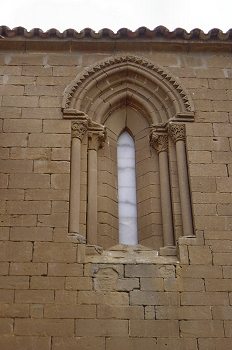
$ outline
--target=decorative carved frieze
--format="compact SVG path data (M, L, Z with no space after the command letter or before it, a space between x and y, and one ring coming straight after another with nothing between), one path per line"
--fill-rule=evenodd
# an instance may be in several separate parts
M81 140L81 142L87 130L88 120L86 117L85 119L83 119L72 121L71 126L71 137L73 138L77 138Z
M170 135L175 143L180 140L185 142L186 136L185 124L178 124L170 123L168 127L168 131Z
M150 144L158 153L163 152L163 151L168 152L168 135L163 135L155 133L157 132L152 131L150 134Z

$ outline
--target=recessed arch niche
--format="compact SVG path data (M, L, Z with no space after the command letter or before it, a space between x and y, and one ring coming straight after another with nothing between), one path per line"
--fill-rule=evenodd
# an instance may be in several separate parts
M97 218L96 240L89 242L108 248L118 243L117 196L117 141L120 134L125 130L129 132L135 141L136 157L136 167L138 210L138 242L157 250L164 245L159 172L159 161L157 152L150 145L149 138L151 127L155 126L160 133L167 133L167 126L170 121L184 122L193 120L194 110L192 100L178 80L160 66L136 56L119 56L102 61L86 70L75 78L65 90L62 105L64 118L70 118L82 122L87 119L86 134L82 140L82 161L80 177L82 185L80 191L80 219L78 232L88 240L88 208L86 214L85 209L91 199L88 194L87 181L84 180L89 166L85 154L88 144L89 121L98 125L103 125L107 131L107 136L104 141L104 147L97 147L97 200L96 204ZM174 174L176 170L175 148L174 142L169 142L169 153L173 157L168 161ZM175 211L173 217L175 228ZM180 202L176 194L176 201ZM177 192L175 187L172 193Z

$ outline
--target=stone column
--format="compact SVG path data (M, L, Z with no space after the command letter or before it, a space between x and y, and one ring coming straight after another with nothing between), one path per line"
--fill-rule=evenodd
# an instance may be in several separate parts
M69 219L69 233L79 233L80 204L80 174L81 152L81 146L82 140L87 130L87 118L81 117L72 122L71 127L71 135L72 139L71 144L71 155L70 182L70 186Z
M88 186L87 213L87 243L93 245L97 245L97 189L98 185L97 174L97 151L101 146L102 148L106 137L106 132L105 127L95 122L89 121L88 130L88 182L87 180Z
M165 253L165 249L170 252L174 249L173 222L172 212L171 195L168 158L168 134L157 134L156 130L152 130L150 136L150 143L153 148L155 148L158 153L159 159L160 186L161 192L161 201L162 217L163 229L164 247L160 249L163 250L163 255L170 255Z
M186 138L185 125L181 124L170 123L168 129L170 135L175 143L176 147L177 164L178 172L179 185L181 205L182 218L183 228L183 232L184 236L194 236L193 227L193 223L191 205L189 185L186 152L185 142Z

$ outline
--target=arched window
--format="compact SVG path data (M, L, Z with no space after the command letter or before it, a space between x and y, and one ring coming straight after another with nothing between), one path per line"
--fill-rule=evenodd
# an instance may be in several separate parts
M72 141L69 232L76 232L82 241L87 240L88 245L96 245L108 249L120 243L139 244L159 251L163 255L173 255L175 251L175 241L182 235L191 236L194 232L191 209L185 141L185 123L194 121L194 110L191 98L175 77L156 64L135 56L116 56L98 63L94 66L78 75L65 91L62 105L64 118L72 120ZM133 195L127 195L128 189L124 182L126 177L120 175L120 171L126 173L126 168L119 169L124 160L117 159L124 136L131 138L135 155ZM123 206L125 197L128 202L128 207ZM132 233L133 241L126 241ZM128 220L124 226L124 217ZM129 215L129 207L133 213ZM132 205L131 197L135 198ZM129 163L130 158L123 163Z
M119 230L119 243L123 244L127 244L134 245L138 244L137 212L136 185L135 160L135 147L133 139L127 131L124 131L120 136L117 143L117 156L118 178L118 208Z

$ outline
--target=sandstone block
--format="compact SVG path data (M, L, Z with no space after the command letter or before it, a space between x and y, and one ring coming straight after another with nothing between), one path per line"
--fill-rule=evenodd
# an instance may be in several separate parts
M15 322L15 334L18 335L24 335L47 336L72 336L73 334L74 325L74 321L69 319L60 319L62 320L56 319L16 319Z
M120 305L124 306L125 305L129 306L129 298L128 293L124 292L105 292L83 291L79 291L78 294L78 300L80 304L91 304L116 305Z
M215 138L204 136L206 137L190 136L189 136L186 141L187 141L187 149L189 150L198 151L202 150L203 151L229 151L229 145L228 138L224 137L215 137Z
M139 350L143 349L152 350L158 350L157 342L155 338L149 338L129 337L109 337L111 338L106 338L106 349L109 350L119 350L117 349L126 350Z
M228 337L232 337L232 321L230 320L226 320L224 321L225 329L225 335L226 339Z
M182 337L189 338L199 337L200 338L211 338L224 337L224 332L223 323L222 321L214 320L181 320L180 323L180 331L182 335Z
M55 120L63 118L62 117L61 109L56 107L49 108L49 107L43 107L38 108L34 107L28 107L26 108L22 108L22 118L29 119L57 119Z
M62 87L58 86L54 86L38 85L29 85L25 86L25 95L28 96L58 96L62 94Z
M39 98L39 107L55 107L57 108L61 106L62 101L62 97L60 96L42 96L40 97Z
M52 241L52 228L45 227L12 227L10 233L10 240L13 241L28 241L32 242L33 241Z
M205 281L206 291L226 291L230 292L231 290L231 280L229 279L217 279L211 278L213 279L206 279Z
M75 291L57 290L55 292L55 303L60 304L73 304L73 305L77 303L77 292Z
M204 284L204 280L199 278L164 278L164 290L167 291L204 291L205 289Z
M5 350L13 350L11 349L18 350L42 350L40 349L46 350L50 350L51 338L47 337L25 336L15 337L15 335L10 335L12 336L1 336L0 339L0 347Z
M199 247L201 246L191 246L187 249L189 249L189 254L190 264L204 265L208 265L212 264L212 254L209 247L205 246Z
M0 317L5 318L24 318L29 317L29 306L24 304L10 304L0 303Z
M38 107L39 105L39 97L37 96L3 96L2 105L8 107L30 107Z
M70 243L60 243L40 242L35 242L34 246L33 261L34 262L45 262L49 263L53 262L68 263L74 263L76 260L76 248L74 244Z
M165 320L197 320L204 320L202 319L208 320L212 319L211 311L211 307L209 306L182 306L178 307L174 306L156 306L155 309L156 315L156 319Z
M16 174L12 174L10 175L9 184L9 188L20 188L24 189L29 188L49 188L50 186L50 175L40 174L22 174L24 175Z
M30 307L30 317L35 318L43 318L44 316L44 306L41 304L31 304Z
M52 304L48 304L44 306L44 318L57 319L94 319L96 316L96 306L92 305L75 305L59 304L54 305Z
M25 76L52 76L52 67L48 67L32 66L26 65L28 66L23 67L22 70L22 75Z
M179 293L177 292L163 292L143 291L134 291L130 292L130 305L169 305L178 306L179 304Z
M28 134L26 133L17 133L19 134L13 133L1 133L0 146L3 147L25 147L27 146L27 142ZM10 157L8 157L1 157L0 159L6 159ZM4 151L4 148L3 149Z
M69 202L67 201L53 201L52 203L52 207L51 209L52 213L68 213L69 211Z
M162 337L173 337L175 338L179 336L179 330L178 321L174 320L130 320L130 335L133 337L149 338Z
M165 337L167 338L158 338L157 341L157 345L159 350L187 350L185 349L192 350L196 350L197 348L197 341L198 340L189 338L187 339L181 338L183 339L175 338L169 338Z
M41 189L29 189L25 191L25 200L44 200L45 197L48 200L68 200L69 198L69 193L67 190Z
M38 159L41 160L45 160L50 159L51 154L51 150L48 148L40 148L42 149L36 148L16 147L12 147L11 149L10 158L13 159L30 159L34 160Z
M219 253L215 252L214 254L213 252L213 263L216 265L227 265L231 266L232 264L232 260L231 253Z
M11 214L7 215L0 215L0 226L36 226L37 216L35 215L30 215L14 214Z
M62 148L65 147L69 147L70 145L70 135L66 134L40 134L39 134L34 133L29 135L28 146L29 147L54 147L58 147L58 146Z
M69 161L70 159L70 148L68 147L64 148L52 148L51 160L60 160Z
M92 279L89 277L66 277L65 285L65 289L70 290L83 290L87 291L88 290L92 290Z
M0 163L1 172L4 173L30 173L32 172L33 162L30 160L1 160Z
M5 335L12 334L13 332L13 319L11 318L7 318L3 319L0 319L0 335Z
M17 303L24 304L22 303L29 304L43 304L54 303L54 291L52 290L16 290L15 293L15 302Z
M214 177L218 176L223 177L227 177L227 170L226 165L222 164L190 164L189 166L190 172L190 176L201 176Z
M232 318L232 307L224 306L213 306L212 309L212 313L213 319L218 320L231 320Z
M212 152L208 151L203 151L199 152L194 150L190 151L188 151L188 159L190 163L195 163L199 164L200 163L204 164L209 163L209 164L212 163ZM225 152L220 152L223 153Z
M216 292L218 293L212 292L207 292L209 291L205 292L182 292L181 295L181 305L209 305L229 305L229 301L228 294L227 292Z
M199 278L222 278L222 268L218 266L214 266L204 265L199 268L199 267L195 265L192 265L188 266L177 266L176 271L177 276L184 278L194 278L192 279Z
M139 265L126 265L125 268L125 277L171 277L175 277L175 270L174 266L170 265L157 265L145 264L141 264Z
M27 276L0 276L0 288L3 289L28 289L29 287L29 277Z
M223 271L223 278L232 278L232 266L226 266L222 267Z
M199 338L198 340L199 346L199 350L209 349L216 350L222 350L220 349L226 350L230 350L231 346L231 339L229 338Z
M75 323L75 335L78 336L108 336L106 337L113 336L126 336L128 333L128 321L126 320L117 320L89 319L91 320L83 319L77 319Z
M51 177L51 187L54 189L69 189L70 183L70 178L69 174L52 174Z
M58 263L52 263L52 262L48 264L48 275L53 276L83 276L83 266L82 264L72 263L62 263L56 262Z
M44 120L43 123L43 133L60 134L58 133L63 134L68 133L66 134L71 134L71 124L69 120ZM53 87L52 88L53 90Z
M102 305L98 305L97 308L97 318L102 319L144 319L144 310L142 306L120 306Z
M69 162L61 161L51 161L39 160L35 160L34 163L34 172L36 173L40 173L44 174L49 173L59 173L57 174L63 173L67 173L69 174L70 167L70 163Z
M9 275L14 275L12 276L18 275L27 276L27 275L31 276L36 275L46 275L47 273L47 264L43 263L30 263L32 262L24 263L18 263L20 262L15 263L11 262L10 265Z
M163 281L164 281L163 278L142 278L144 277L140 278L140 290L149 291L162 291L164 290Z
M0 243L0 261L21 262L27 262L31 261L32 255L32 243L26 242L22 242L18 243L14 242L4 241Z
M26 133L24 132L31 133L38 133L42 132L42 120L35 120L15 119L7 119L9 120L4 120L3 129L4 132L9 133Z
M38 215L38 226L53 227L67 227L68 225L68 213L53 213L49 215Z
M64 289L65 282L65 278L63 277L37 276L32 276L30 279L30 288L36 290L36 289L41 290L46 289L44 290L55 289Z
M93 337L87 336L85 337L53 337L53 349L56 350L66 350L68 349L73 350L77 349L86 350L92 349L97 350L105 350L105 338L103 337Z
M19 118L23 117L21 115L21 108L19 107L7 107L1 106L0 114L0 118L8 119L9 118Z
M6 209L9 214L50 214L51 210L51 205L50 201L9 201L8 200Z

